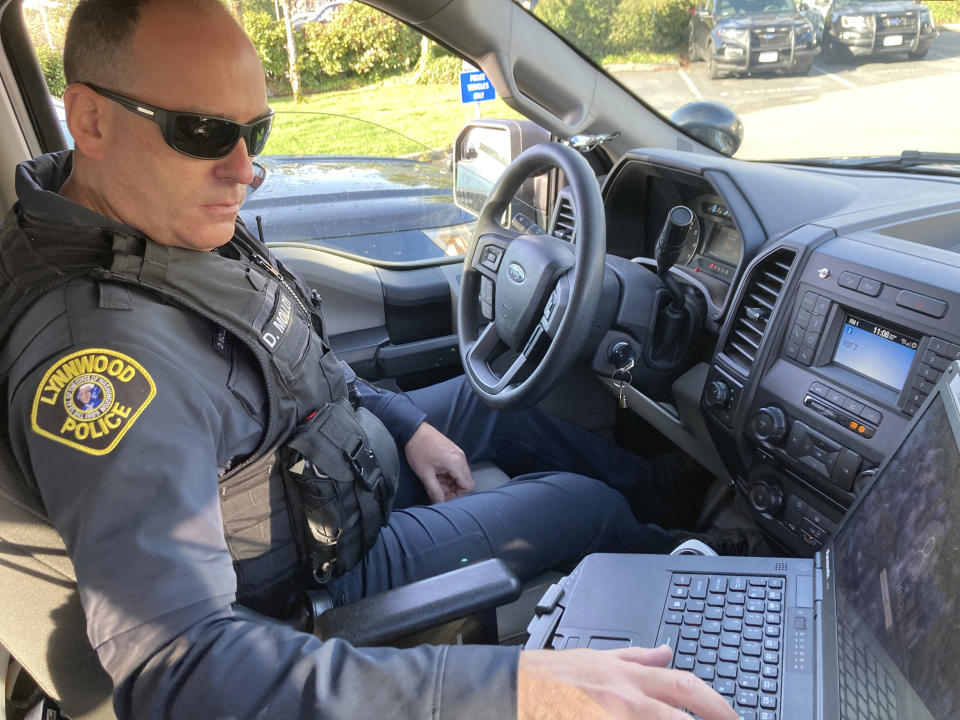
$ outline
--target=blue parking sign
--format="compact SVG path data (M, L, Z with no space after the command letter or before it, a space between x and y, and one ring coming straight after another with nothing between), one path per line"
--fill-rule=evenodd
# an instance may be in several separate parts
M474 70L460 73L460 85L462 102L465 103L495 100L496 96L495 90L492 84L483 72Z

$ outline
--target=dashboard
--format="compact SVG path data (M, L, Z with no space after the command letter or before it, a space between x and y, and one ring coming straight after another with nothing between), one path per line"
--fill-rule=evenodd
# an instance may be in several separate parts
M698 396L692 409L677 403L677 425L705 425L705 432L673 433L672 439L697 457L716 457L768 536L794 553L812 555L834 530L951 360L960 358L960 180L945 177L749 163L658 150L631 152L611 171L603 185L609 253L651 267L659 231L670 208L683 203L697 216L671 274L702 295L708 310L696 371ZM629 406L649 420L663 411L663 403L636 401Z
M698 286L704 294L712 317L719 318L744 254L744 241L730 209L709 182L695 174L634 162L619 166L606 185L605 205L608 234L608 253L626 258L653 259L656 241L668 212L677 205L684 205L693 212L694 217L675 268Z

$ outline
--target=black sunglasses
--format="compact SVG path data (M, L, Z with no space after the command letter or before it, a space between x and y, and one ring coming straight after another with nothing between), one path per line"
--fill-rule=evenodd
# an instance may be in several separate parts
M263 116L246 125L227 119L209 115L167 110L147 104L88 83L84 83L95 92L117 103L128 110L157 124L160 128L164 139L169 146L186 155L202 159L220 159L226 157L233 149L240 138L245 140L248 153L252 158L263 151L271 130L274 112L270 110Z

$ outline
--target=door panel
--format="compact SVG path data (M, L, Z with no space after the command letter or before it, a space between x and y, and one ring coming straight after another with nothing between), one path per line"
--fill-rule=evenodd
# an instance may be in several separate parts
M349 363L360 376L372 381L394 381L404 390L440 381L460 373L460 369L451 286L459 277L459 264L453 264L405 269L387 269L318 249L287 245L274 245L273 249L282 260L297 271L322 297L322 308L331 345L339 357Z

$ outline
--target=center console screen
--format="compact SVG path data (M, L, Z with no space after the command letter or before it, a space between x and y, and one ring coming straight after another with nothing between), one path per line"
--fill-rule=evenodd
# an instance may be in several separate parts
M848 314L845 319L841 334L833 358L834 362L895 390L900 391L904 385L912 362L919 344L919 340L893 328L883 326L864 318Z

